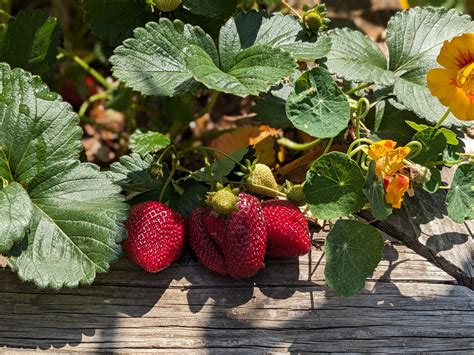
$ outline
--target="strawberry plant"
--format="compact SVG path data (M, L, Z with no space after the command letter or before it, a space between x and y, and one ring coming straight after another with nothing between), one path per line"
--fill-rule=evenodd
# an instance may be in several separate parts
M396 13L387 24L386 53L362 32L330 24L325 5L296 9L281 0L140 0L134 1L82 0L80 5L60 5L26 11L6 1L0 16L0 250L21 280L34 282L39 288L57 288L89 284L122 255L122 247L130 259L149 272L157 272L171 265L184 252L187 239L193 253L206 268L221 275L237 278L253 277L265 264L265 257L296 257L310 252L311 234L317 223L331 228L325 242L327 284L340 295L349 296L361 290L381 259L384 241L380 232L357 217L362 210L370 210L375 220L386 220L422 189L432 193L445 193L447 215L458 224L474 218L473 154L465 149L465 128L474 122L474 21L454 9L418 7ZM440 171L445 166L457 168L452 183L445 184Z

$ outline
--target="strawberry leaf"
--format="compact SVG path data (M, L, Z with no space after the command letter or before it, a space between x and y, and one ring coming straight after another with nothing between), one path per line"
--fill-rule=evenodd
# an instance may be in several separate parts
M316 161L308 172L304 190L305 197L309 207L314 216L320 219L329 220L335 218L347 216L361 210L365 203L366 199L362 191L365 179L357 163L350 158L345 154L338 152L332 152L322 156Z
M11 67L19 67L45 78L49 78L54 68L56 61L57 49L59 45L60 35L60 30L57 19L53 17L49 17L47 12L37 10L27 12L21 11L13 18L9 22L7 26L0 30L3 34L0 37L0 61L9 63Z
M294 61L289 54L278 49L259 45L241 51L233 58L233 62L226 72L222 71L202 48L195 46L189 46L186 50L186 64L197 81L201 82L209 88L238 96L245 97L251 95L257 95L261 92L269 90L271 86L281 80L281 78L288 75L295 69L296 65Z
M32 215L32 204L28 194L20 184L13 182L3 189L0 189L0 215L3 217L0 220L0 253L4 253L9 251L15 242L17 242L23 238L29 226Z
M171 142L169 138L165 135L158 132L142 132L138 129L130 138L130 149L134 152L144 156L150 153L154 153L159 151L167 147Z
M236 0L228 0L224 1L220 0L183 0L183 7L188 10L192 13L196 15L218 19L224 19L231 15L235 11L238 1Z
M203 49L209 56L214 63L218 64L218 57L217 50L211 37L200 28L185 24L178 20L173 22L163 17L158 23L150 22L143 28L139 28L134 31L134 37L127 40L115 50L115 54L110 60L113 65L114 75L130 87L146 95L167 96L182 95L196 88L198 84L194 79L190 70L186 65L185 59L188 55L183 50L190 45L195 45Z
M326 36L318 38L314 33L306 31L295 16L286 16L280 13L270 14L264 11L249 11L240 13L230 19L222 28L220 32L219 43L219 48L221 56L222 69L226 71L232 66L233 58L242 50L258 45L263 45L280 49L291 54L295 59L302 60L313 60L324 57L329 51L331 47L331 42L330 38Z
M338 220L326 238L324 249L326 254L326 259L325 276L327 285L333 289L340 296L348 297L358 292L364 287L366 278L372 274L381 259L384 245L384 239L378 230L373 227L354 220Z
M110 264L121 254L120 241L126 236L122 223L127 216L127 206L123 201L119 188L93 164L81 164L79 160L81 130L78 125L79 119L70 106L62 101L57 94L51 93L39 78L19 69L11 70L7 64L0 64L0 85L3 89L0 101L0 144L2 148L10 176L1 178L12 182L2 191L3 195L15 194L15 203L6 204L2 198L2 212L6 210L15 228L9 232L0 234L1 244L8 249L12 241L18 241L7 254L10 267L25 281L33 281L38 287L73 287L81 283L91 284L98 272L105 272ZM7 225L2 220L1 229ZM18 204L24 206L20 212ZM2 176L7 169L2 168Z
M112 46L116 46L122 43L126 39L131 37L135 28L143 26L152 19L151 6L147 5L145 0L82 0L82 4L84 11L84 21L88 23L91 27L93 34L108 41Z

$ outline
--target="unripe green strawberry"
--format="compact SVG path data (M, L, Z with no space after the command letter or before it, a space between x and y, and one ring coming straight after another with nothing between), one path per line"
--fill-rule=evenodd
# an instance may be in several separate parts
M236 210L236 206L239 200L235 193L228 188L225 188L218 191L212 195L211 199L211 203L214 210L219 213L225 215L229 215Z
M183 0L155 0L155 5L160 11L165 12L170 12L175 10L181 5L182 1Z
M304 192L304 187L301 183L297 185L293 185L288 189L287 194L287 199L291 202L298 206L303 206L306 204Z
M330 21L327 17L326 5L322 4L320 5L316 5L313 9L305 8L305 12L303 17L303 21L305 26L308 30L316 32L326 30Z
M245 181L247 187L249 191L259 194L271 197L276 197L279 192L279 187L271 170L269 167L263 164L258 163L251 167L250 171Z

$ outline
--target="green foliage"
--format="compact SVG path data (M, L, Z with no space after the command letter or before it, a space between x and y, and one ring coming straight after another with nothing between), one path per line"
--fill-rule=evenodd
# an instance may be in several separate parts
M439 159L437 159L443 152L446 147L447 142L446 138L444 134L438 130L430 127L418 132L414 135L413 140L421 143L423 147L420 153L415 157L412 160L418 164L425 165L430 162L435 162Z
M8 229L6 234L0 234L2 249L8 249L14 241L18 241L7 254L9 264L22 280L32 281L39 287L73 287L81 283L90 284L97 273L108 271L109 264L121 254L120 242L126 234L121 222L127 217L127 209L117 187L95 165L79 163L78 157L81 147L80 140L81 134L77 115L72 112L70 106L60 100L57 94L51 93L38 77L34 77L20 69L11 70L6 64L0 64L0 82L3 92L0 102L0 142L8 162L9 176L1 177L15 180L2 191L1 209L11 216L7 221L2 220L0 230ZM7 232L11 223L20 227L13 232ZM15 203L6 202L11 196L15 197ZM19 205L24 206L20 212Z
M294 90L289 96L286 105L286 111L289 119L295 127L315 137L322 138L331 138L336 136L347 127L351 112L348 99L334 81L329 73L323 68L317 67L305 73L296 81Z
M340 296L348 297L360 291L365 286L365 279L371 275L380 261L382 257L384 242L383 238L379 231L373 227L354 220L338 220L327 237L324 248L326 255L326 261L325 276L327 285L333 289Z
M294 61L289 54L278 49L265 46L255 46L240 51L233 59L232 65L227 68L227 72L223 72L218 67L204 50L196 46L190 47L186 51L187 57L185 62L196 79L211 89L243 97L251 95L257 95L261 92L269 90L272 85L277 82L283 77L289 75L296 67Z
M387 30L387 41L389 52L388 62L381 51L366 37L357 32L349 30L336 30L330 33L334 49L328 54L328 67L331 72L335 73L348 80L373 83L385 86L392 86L395 94L400 102L415 113L431 122L437 122L443 115L446 109L437 99L431 95L426 82L426 73L436 66L436 58L444 41L466 32L474 32L474 23L469 16L462 15L455 10L428 8L415 8L408 11L398 13L390 20ZM451 114L445 124L449 125L454 124L463 124Z
M364 194L369 202L372 210L372 215L378 220L384 220L388 218L392 213L392 209L390 205L386 203L385 198L385 191L382 179L378 177L375 173L375 162L371 161L369 165L369 169L363 189Z
M474 219L474 164L463 164L458 167L455 174L449 191L447 195L448 210L448 214L451 219L457 223L462 223L466 220L470 220Z
M138 153L143 157L150 153L155 153L169 146L171 142L169 138L165 135L158 132L142 132L138 129L130 138L130 148L134 153Z
M237 6L238 2L237 0L224 0L226 1L218 0L183 0L183 7L188 10L194 14L202 16L207 17L218 19L224 19L230 16L235 10Z
M115 50L115 54L110 60L113 65L114 74L130 87L147 95L166 96L182 95L196 88L198 83L193 78L192 74L185 61L187 55L184 49L191 45L200 46L212 59L214 63L218 63L218 57L217 50L211 37L198 27L187 25L178 20L173 22L164 18L157 23L152 22L147 24L144 28L138 28L134 33L134 37L127 40Z
M5 253L9 251L15 242L20 241L24 236L29 226L32 215L32 204L28 194L22 186L18 182L13 182L5 188L0 190L0 215L3 217L0 221L0 253Z
M316 161L308 172L306 182L304 188L304 193L309 207L314 216L320 219L328 220L340 217L344 217L361 210L365 203L366 199L362 190L365 180L359 167L356 162L351 159L345 154L338 152L332 152L322 156Z
M150 12L150 6L147 7L146 0L82 0L82 4L84 11L84 19L91 27L92 33L97 36L108 41L111 45L115 46L121 44L123 40L131 37L135 28L143 26L153 18Z
M269 15L263 12L250 11L233 17L222 27L219 37L219 54L213 41L201 28L183 24L178 20L173 23L167 19L162 19L157 23L148 23L145 27L136 30L133 37L116 49L115 54L111 59L115 75L130 87L147 95L168 96L182 95L195 89L200 82L212 89L244 97L268 91L271 86L279 83L283 77L290 75L296 67L295 59L319 58L325 55L330 48L330 40L326 37L317 38L312 35L307 34L295 18L279 14Z
M57 49L59 45L60 35L60 30L57 19L53 17L49 17L47 13L43 11L37 10L27 12L21 11L13 18L9 21L8 25L0 25L0 61L9 63L12 68L19 67L38 75L45 79L50 77L56 63Z

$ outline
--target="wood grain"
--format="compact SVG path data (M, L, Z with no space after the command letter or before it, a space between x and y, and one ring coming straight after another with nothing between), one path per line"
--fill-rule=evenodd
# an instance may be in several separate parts
M109 274L99 276L92 286L54 292L37 290L29 284L21 284L9 270L0 271L0 343L6 351L42 349L72 352L78 351L135 353L140 352L188 353L255 353L348 351L399 352L403 349L414 351L474 351L474 292L457 284L455 279L406 247L387 243L383 260L361 294L350 298L340 298L324 286L324 258L322 252L313 250L310 256L284 261L270 260L264 270L251 280L237 281L219 277L209 273L193 260L186 259L159 274L144 274L125 259L115 265Z

